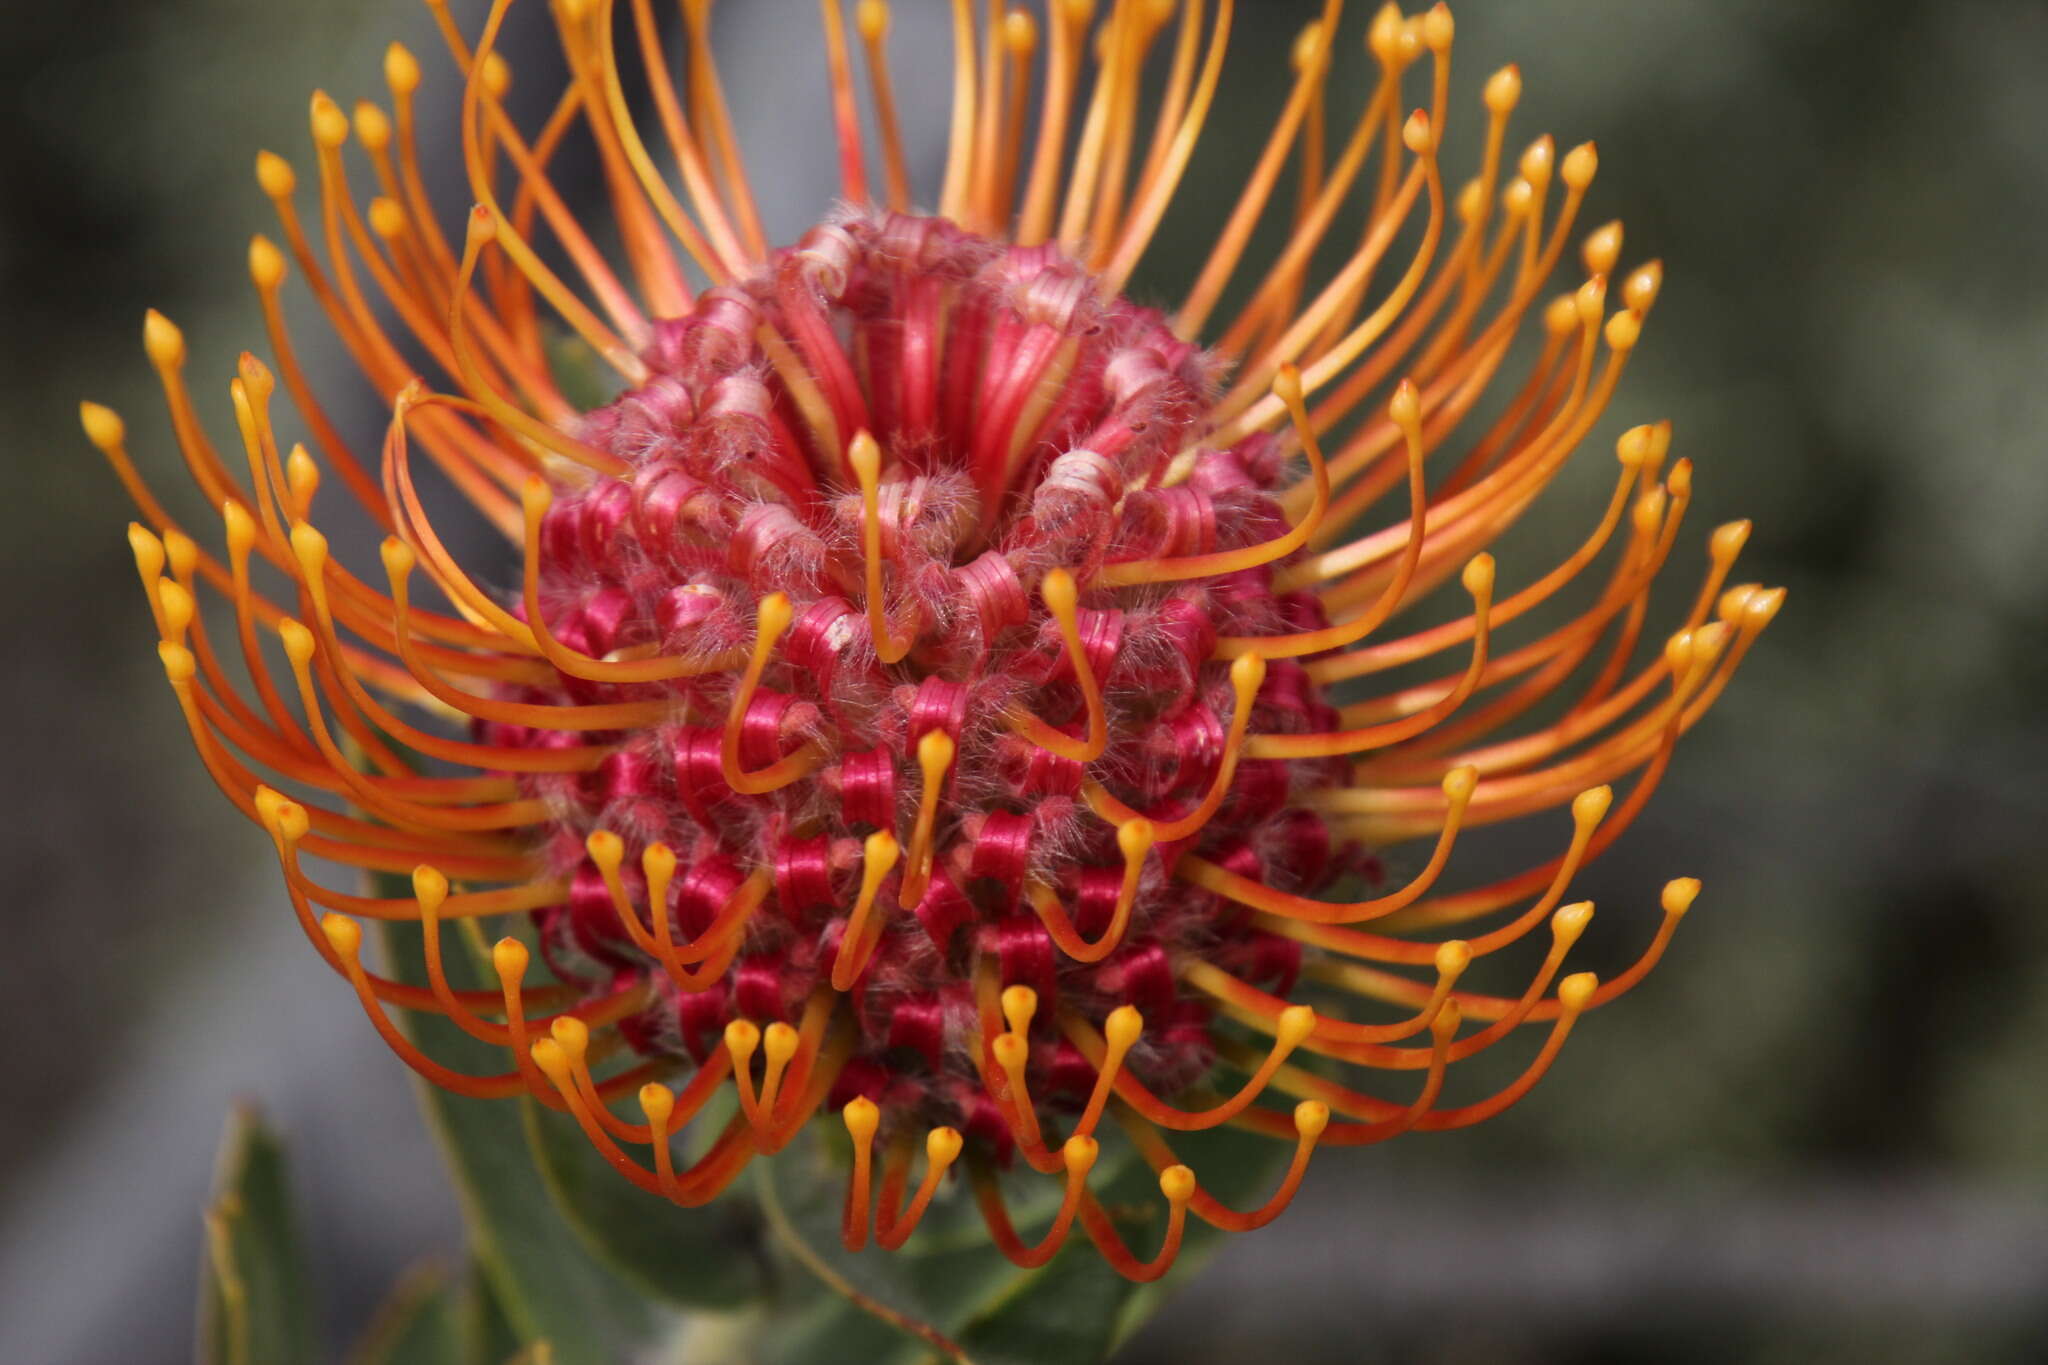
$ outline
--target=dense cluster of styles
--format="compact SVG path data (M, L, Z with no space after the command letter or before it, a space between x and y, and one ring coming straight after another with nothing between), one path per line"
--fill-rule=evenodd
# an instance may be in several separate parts
M296 915L394 1050L431 1081L470 1096L528 1095L572 1115L624 1176L681 1205L701 1204L828 1111L852 1138L845 1241L902 1245L959 1163L998 1246L1026 1266L1048 1259L1077 1223L1124 1274L1148 1279L1172 1264L1189 1214L1226 1229L1263 1225L1290 1200L1312 1150L1480 1122L1524 1095L1582 1014L1628 990L1658 959L1699 884L1673 880L1640 960L1607 982L1563 966L1593 911L1569 886L1645 805L1681 736L1715 700L1783 594L1727 581L1747 524L1712 533L1704 584L1662 650L1638 650L1652 581L1677 544L1691 479L1663 424L1625 433L1611 495L1586 539L1542 573L1497 572L1486 547L1539 496L1606 410L1661 284L1656 263L1622 273L1618 222L1578 237L1584 280L1548 295L1597 165L1593 146L1504 151L1521 78L1511 66L1485 82L1478 176L1452 192L1439 175L1453 26L1448 10L1378 13L1364 35L1379 82L1348 127L1326 109L1332 71L1349 69L1335 0L1293 47L1294 84L1202 270L1171 312L1124 298L1215 110L1232 0L1053 0L1045 16L956 0L952 151L931 213L914 208L886 55L887 7L823 2L842 206L787 249L766 244L708 45L709 0L686 1L681 83L649 0L556 0L568 80L550 120L524 130L505 112L499 0L473 38L432 0L463 82L461 143L475 207L460 234L436 221L416 150L414 57L389 51L390 108L313 98L316 193L305 218L295 170L270 153L257 166L283 231L250 246L271 361L244 353L230 387L239 440L224 453L199 422L178 329L152 313L145 337L186 463L222 525L188 535L144 487L113 412L88 403L83 423L143 512L130 534L175 697L212 777L273 839ZM307 381L283 313L291 265L391 414L379 459L350 449ZM1176 1156L1171 1135L1232 1123L1291 1141L1294 1159L1266 1204L1226 1208ZM1563 807L1570 837L1548 863L1488 885L1438 890L1462 830ZM1156 1255L1140 1260L1089 1187L1105 1122L1157 1169L1167 1211ZM414 480L419 455L524 555L519 584L483 582L443 543ZM371 579L331 557L313 507L327 471L388 535ZM1518 1080L1468 1104L1440 1104L1446 1069L1535 1023L1545 1038ZM411 1042L391 1009L436 1012L509 1054L502 1075L457 1075ZM572 138L594 147L613 217L596 233L563 202L549 168ZM361 920L418 924L429 983L385 979L361 961ZM592 412L566 398L548 361L559 332L616 370L620 395ZM1518 996L1459 989L1473 962L1545 931L1550 945ZM1022 1166L1063 1183L1052 1225L1027 1242L1004 1201ZM495 990L452 983L458 920L496 921ZM1604 560L1606 576L1558 623L1506 651L1493 638ZM410 896L363 895L316 880L309 859L412 878ZM730 1082L738 1111L688 1165L671 1141ZM1451 579L1470 610L1425 630L1391 633L1402 610ZM1417 1072L1397 1099L1354 1088L1351 1069ZM1279 255L1249 267L1247 244L1269 214L1287 227ZM1528 322L1527 372L1495 383ZM1348 904L1322 898L1346 876L1374 894ZM659 151L630 112L645 99L661 131ZM202 590L231 605L208 633Z

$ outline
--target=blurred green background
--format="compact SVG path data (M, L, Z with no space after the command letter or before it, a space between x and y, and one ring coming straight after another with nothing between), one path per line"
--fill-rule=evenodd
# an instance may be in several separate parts
M1515 59L1527 82L1517 134L1599 139L1602 169L1587 222L1625 219L1629 260L1663 257L1669 281L1614 409L1619 424L1669 416L1698 476L1687 546L1736 515L1757 522L1741 577L1788 585L1790 604L1633 832L1581 882L1606 909L1618 966L1665 876L1696 873L1708 887L1664 967L1624 1005L1589 1022L1533 1097L1492 1125L1321 1160L1302 1201L1270 1231L1233 1240L1200 1281L1126 1349L1127 1362L2026 1361L2048 1356L2048 657L2048 7L2026 1L1471 0L1460 7L1451 146L1470 145L1483 75ZM254 1097L293 1138L332 1339L343 1343L399 1269L458 1236L401 1073L291 927L265 846L209 790L163 685L121 530L130 512L75 423L81 395L127 412L137 458L192 516L138 340L145 305L186 325L194 381L216 422L236 350L264 347L242 260L247 233L270 225L248 167L259 145L306 158L305 92L380 96L379 53L393 35L437 55L424 8L398 0L321 7L240 0L100 0L90 9L15 6L0 48L0 389L11 489L0 505L9 761L0 857L14 871L0 943L0 1360L45 1365L185 1360L211 1148L232 1097ZM720 11L722 51L756 175L784 240L829 205L813 4L734 0ZM1317 4L1248 0L1209 164L1241 165L1264 134L1292 35ZM1504 580L1569 543L1607 479L1610 430L1507 548ZM943 3L901 0L899 55L927 172L934 160ZM1152 280L1206 246L1215 206L1170 221ZM1354 5L1334 89L1355 99L1369 79ZM448 128L450 84L437 56L427 117Z

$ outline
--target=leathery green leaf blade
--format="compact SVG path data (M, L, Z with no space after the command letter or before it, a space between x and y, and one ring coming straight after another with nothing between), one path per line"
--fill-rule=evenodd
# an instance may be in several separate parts
M463 1289L442 1265L429 1264L418 1267L401 1278L347 1359L347 1365L472 1365L465 1355Z
M651 1295L684 1307L731 1311L742 1307L763 1293L767 1279L758 1219L747 1202L729 1197L698 1209L681 1209L642 1190L621 1177L595 1151L573 1119L528 1101L522 1106L525 1131L535 1160L557 1204L590 1251L627 1281Z
M545 1341L557 1365L614 1365L663 1333L669 1315L591 1255L547 1190L530 1154L516 1102L470 1099L420 1081L417 1085L429 1124L443 1148L461 1202L474 1255L498 1307L524 1347ZM437 1015L400 1016L411 1039L437 1061L470 1074L499 1074L509 1065L505 1050L484 1044ZM427 980L420 936L410 925L386 924L383 938L393 977L422 985ZM406 894L387 883L385 895Z
M221 1153L214 1196L205 1217L207 1243L203 1264L197 1358L206 1365L311 1365L317 1356L309 1283L292 1208L284 1146L251 1109L237 1108L230 1120Z

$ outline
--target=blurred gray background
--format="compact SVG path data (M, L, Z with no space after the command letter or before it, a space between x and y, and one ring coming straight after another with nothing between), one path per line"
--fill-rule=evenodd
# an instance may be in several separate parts
M1603 167L1587 222L1625 218L1630 260L1662 256L1669 281L1615 409L1620 423L1670 416L1699 476L1688 546L1719 520L1756 519L1745 576L1790 586L1792 602L1631 835L1582 882L1607 911L1609 967L1625 962L1663 877L1694 872L1708 888L1662 969L1622 1007L1591 1020L1532 1098L1489 1126L1321 1160L1299 1205L1270 1231L1233 1240L1198 1284L1128 1346L1127 1362L2021 1361L2048 1358L2048 735L2048 535L2048 7L2022 0L1522 0L1460 5L1451 145L1470 149L1484 73L1516 59L1527 82L1517 134L1599 139ZM259 145L307 162L306 91L381 98L380 51L396 35L429 59L428 120L446 130L452 85L422 7L400 0L317 7L242 0L97 0L93 7L11 6L0 51L0 379L10 490L0 506L9 731L0 934L0 1360L10 1365L145 1365L186 1360L210 1154L231 1099L255 1098L292 1137L336 1350L401 1268L458 1236L403 1076L292 927L264 842L211 793L164 688L122 532L130 511L75 424L81 395L125 411L138 460L195 520L138 342L142 309L157 305L186 326L206 416L231 431L222 394L237 349L264 345L242 261L247 233L271 224L248 167ZM831 191L813 4L735 0L720 10L722 56L773 225L784 240L824 209ZM1211 166L1242 165L1276 107L1287 41L1316 4L1252 0L1226 82ZM897 55L929 174L943 57L941 0L901 0ZM1505 580L1569 540L1606 484L1609 432L1503 557ZM1171 220L1148 279L1171 281L1208 242L1213 211ZM1352 13L1336 88L1354 98L1370 78ZM317 347L338 392L362 394ZM540 36L537 2L513 48Z

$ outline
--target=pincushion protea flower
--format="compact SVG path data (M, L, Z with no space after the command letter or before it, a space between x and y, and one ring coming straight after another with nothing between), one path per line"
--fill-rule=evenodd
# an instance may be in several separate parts
M498 0L473 42L434 0L463 83L461 146L476 207L459 235L435 221L415 145L416 59L395 45L385 63L393 108L312 100L318 209L303 220L296 172L266 152L257 168L283 229L250 248L275 368L245 353L230 386L241 449L227 457L199 424L179 331L152 313L144 335L185 461L224 525L204 538L179 530L139 479L114 413L88 403L83 423L143 511L130 534L176 698L212 777L273 839L297 918L399 1056L464 1096L529 1096L571 1115L623 1176L678 1205L700 1205L830 1110L852 1138L844 1240L901 1246L960 1162L997 1246L1023 1265L1046 1261L1077 1224L1125 1276L1154 1278L1175 1260L1188 1213L1224 1229L1264 1225L1290 1200L1313 1149L1478 1123L1520 1099L1550 1064L1579 1016L1627 991L1655 964L1699 884L1673 880L1640 960L1610 981L1560 972L1593 907L1563 903L1575 874L1631 822L1782 597L1726 581L1748 526L1715 530L1704 582L1676 634L1631 675L1652 581L1676 544L1691 482L1663 424L1624 433L1612 495L1583 545L1505 592L1485 548L1545 489L1606 409L1661 283L1654 262L1621 276L1618 222L1583 237L1584 283L1544 300L1596 169L1593 146L1502 153L1521 81L1511 66L1486 81L1478 177L1448 194L1439 175L1453 25L1447 9L1376 15L1365 38L1379 84L1350 129L1326 127L1325 89L1340 52L1338 0L1295 43L1293 88L1204 268L1169 312L1124 297L1215 109L1233 0L1055 0L1042 24L1024 11L955 0L952 144L935 213L915 212L886 57L886 5L822 6L842 176L839 208L787 249L766 245L706 39L710 0L686 0L688 93L676 87L649 0L556 0L570 83L538 132L507 116ZM305 378L281 303L289 260L391 412L380 460L349 449ZM1293 1163L1263 1206L1226 1208L1176 1156L1171 1135L1231 1123L1293 1142ZM1518 876L1447 894L1435 889L1463 829L1567 807L1564 852ZM1156 1169L1168 1210L1156 1255L1134 1253L1089 1187L1105 1119ZM524 555L522 581L498 592L445 547L415 481L417 451ZM313 517L325 468L385 531L382 585L337 562ZM1519 1080L1470 1104L1439 1104L1446 1069L1534 1023L1548 1034ZM392 1009L436 1012L510 1054L501 1075L460 1075L416 1049ZM558 323L589 344L624 385L614 402L581 412L552 376L543 342ZM443 966L442 928L465 917L503 920L494 991L456 990ZM571 133L594 143L611 203L604 233L579 223L549 175ZM430 985L381 978L360 961L361 919L419 924ZM1493 632L1547 604L1615 540L1620 546L1590 606L1507 653ZM1467 966L1549 926L1550 948L1519 995L1459 990ZM1013 1226L998 1171L1022 1164L1062 1183L1051 1228L1030 1241ZM1321 897L1411 840L1434 841L1412 878L1351 903ZM739 1110L694 1163L679 1169L670 1141L730 1082ZM358 896L315 880L304 858L412 877L411 897ZM1470 611L1398 637L1396 615L1454 577ZM1477 416L1526 321L1541 331L1527 374ZM1421 1073L1399 1099L1358 1090L1338 1067ZM1247 270L1246 245L1269 213L1288 219L1281 254ZM234 640L214 642L195 606L203 587L232 603ZM870 164L851 51L863 44L879 158ZM1444 657L1441 672L1375 696L1360 681ZM279 378L310 444L288 446L272 405ZM1363 200L1362 237L1332 252L1335 220ZM1139 97L1155 48L1166 67L1156 110ZM1297 202L1273 208L1278 176L1298 157ZM344 152L353 136L376 187L368 202ZM1346 996L1387 1010L1376 1022L1337 1013ZM1356 526L1384 497L1401 508L1389 525ZM1427 107L1405 110L1404 77L1421 74ZM644 93L666 149L634 125ZM1422 937L1507 914L1472 938ZM618 31L639 47L630 96Z

